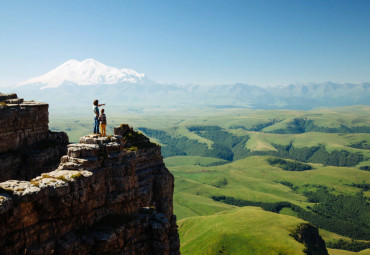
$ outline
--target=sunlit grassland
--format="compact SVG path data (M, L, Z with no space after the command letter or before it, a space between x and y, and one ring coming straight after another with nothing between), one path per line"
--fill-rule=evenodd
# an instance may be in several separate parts
M167 167L178 166L184 166L189 165L187 166L198 165L207 166L214 163L229 163L228 161L216 158L207 157L195 156L177 156L175 157L170 157L165 159L166 165Z
M343 134L333 133L311 132L299 134L276 134L257 132L248 131L242 130L233 130L228 132L230 132L236 135L241 136L247 135L251 137L246 144L246 148L252 151L272 151L276 150L272 144L287 145L291 142L296 148L309 147L316 146L321 144L325 146L328 151L331 152L334 150L346 150L352 152L363 152L368 153L368 151L349 147L349 145L355 144L365 140L366 141L370 141L370 133L355 133Z
M369 255L370 253L370 249L363 250L358 252L353 252L344 250L332 249L329 248L328 250L327 248L329 255Z
M355 194L361 190L350 185L354 183L370 182L370 173L355 168L345 167L323 166L319 164L311 164L316 168L313 170L298 172L292 171L284 171L277 167L272 167L266 162L267 156L253 156L227 164L218 166L211 166L189 165L195 159L191 156L188 162L185 157L168 158L164 160L169 162L168 166L175 177L175 196L174 201L183 208L191 204L197 205L199 197L207 197L222 195L253 201L273 202L284 201L288 201L303 207L313 204L307 202L305 197L299 194L312 185L321 185L333 189L333 193L340 194ZM279 182L287 181L300 188L299 193L286 186L279 183ZM221 187L216 186L222 178L226 178L227 184ZM207 215L202 213L202 209L192 214L201 215ZM182 212L175 207L175 213L181 216ZM217 201L210 206L218 205ZM308 187L301 187L307 183ZM185 194L190 194L193 196L185 196ZM198 206L192 206L193 209ZM177 160L178 165L175 164ZM199 158L196 159L200 162Z
M207 245L200 254L211 254L221 247L227 247L231 254L244 254L239 252L247 248L240 246L246 241L244 236L245 232L240 228L233 229L233 224L228 221L235 221L234 214L229 214L225 211L232 211L236 207L211 200L210 196L224 195L247 200L267 202L289 201L302 207L313 204L307 202L305 197L299 194L305 190L311 190L311 186L299 188L299 193L279 183L281 181L290 181L294 186L313 185L322 185L334 189L332 192L339 194L355 194L361 190L348 185L355 183L370 182L370 173L349 167L343 167L323 166L319 164L314 164L315 170L299 172L284 171L279 168L268 165L266 161L267 156L255 156L218 166L202 166L193 164L210 164L218 161L217 159L197 157L174 157L165 159L166 164L175 177L174 210L179 220L179 227L183 254L190 254L191 249L202 244L197 242L199 235L214 240L213 244ZM208 223L208 218L216 217L218 213L224 214L223 218L214 218L214 222L221 220L225 222L224 228L231 227L223 235L215 233L209 234L210 229L206 230L202 225ZM259 226L259 222L267 219L255 219L246 212L245 218L239 223L250 229ZM341 239L351 241L349 238L324 230L319 231L325 241L333 241ZM279 214L291 215L294 220L298 220L295 213L289 208L284 208ZM214 186L219 178L227 178L228 184L219 188ZM330 249L330 254L367 254L366 252L354 253L343 253L339 250ZM253 241L262 247L265 245L260 242L264 237L258 234ZM266 251L254 250L255 254L279 254ZM275 220L272 225L281 231L283 227ZM264 233L269 236L273 231L266 226ZM287 249L283 254L290 254ZM194 216L206 216L190 218ZM228 246L235 246L233 249Z
M209 140L194 133L189 131L189 129L185 126L181 125L179 126L174 128L166 129L167 133L172 136L176 138L176 137L180 137L182 136L186 137L190 139L196 140L200 143L208 144L207 145L210 150L213 144L213 141Z
M293 217L272 213L264 211L260 208L254 207L244 207L209 216L191 217L179 221L179 231L181 242L181 254L217 254L221 253L228 254L304 254L304 245L298 242L290 235L291 231L295 229L298 224L305 221Z

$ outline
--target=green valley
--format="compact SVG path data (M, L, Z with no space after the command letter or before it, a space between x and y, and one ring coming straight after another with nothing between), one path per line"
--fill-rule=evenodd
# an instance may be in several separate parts
M370 148L370 106L353 106L309 111L228 109L199 109L195 111L174 111L168 110L156 113L137 115L128 115L122 120L117 114L110 117L109 127L117 126L120 122L127 122L162 146L162 152L166 165L175 177L174 209L178 219L182 254L304 254L309 248L307 243L297 241L292 233L302 224L307 222L319 228L320 234L326 242L330 254L370 254ZM90 120L82 118L74 122L55 118L50 123L56 129L70 128L72 142L82 132L88 133L91 125Z

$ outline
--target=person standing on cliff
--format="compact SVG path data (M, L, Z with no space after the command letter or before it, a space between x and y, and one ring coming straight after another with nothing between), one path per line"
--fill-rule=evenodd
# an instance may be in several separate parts
M106 135L106 126L107 122L106 120L106 116L104 112L104 109L101 110L101 116L100 114L99 120L101 123L101 133L104 138Z
M100 114L99 110L99 106L102 106L106 104L99 104L99 102L96 98L93 103L94 106L93 107L94 112L95 116L94 121L94 128L93 130L94 134L100 134L99 129L99 118Z

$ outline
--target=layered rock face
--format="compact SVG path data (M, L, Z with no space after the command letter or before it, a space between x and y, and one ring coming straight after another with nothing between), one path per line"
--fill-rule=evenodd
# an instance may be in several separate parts
M0 94L0 181L5 181L10 179L27 180L37 176L43 172L50 171L58 166L61 156L66 155L68 140L68 136L63 132L52 132L48 130L48 104L31 101L25 101L22 99L18 98L16 94Z
M4 152L30 146L45 139L48 132L48 104L31 101L26 101L17 98L16 94L2 95L0 99L2 103L0 110L0 152Z
M179 240L176 223L176 218L173 214L173 200L174 178L164 165L159 146L152 143L145 136L134 131L126 125L114 129L115 135L110 137L88 136L80 138L80 143L68 145L68 154L62 157L59 167L55 170L41 175L29 181L10 180L0 183L0 254L179 254Z

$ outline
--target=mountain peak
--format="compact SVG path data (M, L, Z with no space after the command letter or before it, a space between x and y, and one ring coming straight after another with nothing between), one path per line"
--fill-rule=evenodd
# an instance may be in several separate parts
M65 83L73 83L79 85L88 85L113 84L125 82L134 83L140 82L146 76L142 73L139 73L131 69L121 69L105 65L98 61L92 58L91 58L80 61L73 59L67 61L56 68L45 74L25 81L18 84L17 86L23 86L31 84L43 84L42 88L55 88Z

